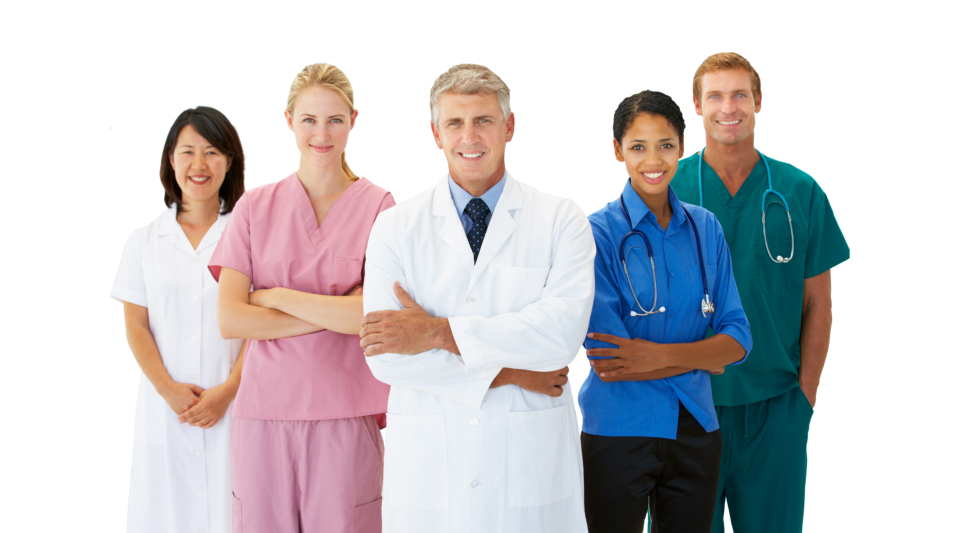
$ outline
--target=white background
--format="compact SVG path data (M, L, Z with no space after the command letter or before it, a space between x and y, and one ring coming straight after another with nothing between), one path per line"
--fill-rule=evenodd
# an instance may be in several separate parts
M122 531L125 523L138 368L125 342L121 305L107 297L126 237L164 209L158 171L164 137L178 112L197 105L212 105L226 114L239 131L245 149L247 189L281 179L297 169L298 151L282 117L290 81L305 64L322 61L340 66L354 83L359 119L346 153L352 168L403 200L436 183L445 172L445 161L429 136L428 91L435 77L455 63L487 64L510 85L517 127L506 156L512 175L544 191L573 198L589 214L617 196L626 174L611 150L612 113L621 99L648 87L672 95L686 114L688 155L703 145L703 128L691 102L691 76L704 57L719 51L737 51L752 61L763 81L763 108L757 119L757 148L812 174L826 191L851 249L851 260L833 270L834 332L810 433L806 531L925 531L957 528L958 471L955 410L958 350L955 344L957 284L954 202L957 197L957 8L916 1L885 8L880 3L655 3L623 0L612 4L495 2L417 4L362 2L261 3L257 7L201 2L110 3L94 2L5 4L0 21L0 161L2 165L2 319L0 530ZM571 371L574 393L588 372L582 353Z

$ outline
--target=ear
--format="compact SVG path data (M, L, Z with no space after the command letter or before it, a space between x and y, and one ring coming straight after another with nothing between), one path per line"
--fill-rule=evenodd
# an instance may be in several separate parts
M761 107L762 93L758 93L756 97L755 109L755 113L759 113L761 109Z
M430 125L432 134L436 144L438 148L442 149L443 147L439 137L439 133L437 128L433 122L431 121Z
M684 154L684 143L681 141L679 144L679 158L682 159Z
M616 159L620 162L625 162L625 158L624 158L622 153L622 149L618 140L614 138L613 141Z
M508 118L507 117L506 124L506 141L509 142L511 141L514 134L515 128L515 116L512 112Z
M693 102L695 107L696 113L699 117L703 115L701 107L696 96L693 96Z
M352 130L355 125L357 117L358 117L358 110L355 109L352 113L351 115L350 122L350 129Z
M232 164L233 158L232 156L228 156L228 159L226 168L225 172L229 172L230 169Z
M293 116L291 112L285 109L284 113L285 119L289 129L292 131L294 130L292 122L293 120Z

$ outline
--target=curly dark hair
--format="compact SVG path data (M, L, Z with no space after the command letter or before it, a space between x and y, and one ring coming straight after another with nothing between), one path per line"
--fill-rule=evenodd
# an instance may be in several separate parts
M662 116L671 124L678 134L679 142L682 143L685 125L682 113L677 104L667 95L657 91L645 90L626 98L620 103L614 114L613 131L614 137L618 142L622 143L624 135L636 116L644 113Z

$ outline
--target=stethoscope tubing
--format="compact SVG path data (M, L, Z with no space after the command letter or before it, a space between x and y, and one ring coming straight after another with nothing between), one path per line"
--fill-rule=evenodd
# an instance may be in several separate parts
M765 247L769 257L774 262L780 264L787 263L793 258L795 246L794 232L788 203L785 197L773 188L772 183L772 172L765 156L757 150L759 156L764 165L768 180L768 189L764 191L761 200L762 224L762 229ZM780 256L774 257L770 250L767 236L765 215L768 207L775 204L779 204L785 209L788 219L788 223L790 227L791 239L791 249L790 256L786 258ZM699 201L700 207L704 207L703 190L703 165L705 150L705 146L699 154L698 169ZM767 197L771 194L775 195L780 201L773 200L768 206Z
M628 213L623 195L620 196L620 207L630 229L626 235L622 238L619 249L619 258L630 288L632 296L642 313L631 312L631 316L647 316L661 312L664 308L657 309L657 287L654 261L652 251L648 237L641 231L633 229L632 220ZM627 267L625 248L628 238L637 234L643 239L651 266L654 290L654 299L652 308L648 311L640 304L633 287ZM704 295L701 305L701 310L704 316L708 313L714 313L715 306L710 301L700 238L698 229L689 212L685 207L681 205L683 212L693 228L699 259L699 264Z

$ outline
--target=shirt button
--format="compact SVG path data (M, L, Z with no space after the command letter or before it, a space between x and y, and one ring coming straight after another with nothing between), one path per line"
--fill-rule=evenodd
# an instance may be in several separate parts
M198 374L191 374L191 379L196 380L200 377L199 376Z
M471 487L473 488L477 488L480 486L480 482L478 480L474 480L473 482L472 480Z
M203 497L203 492L201 491L197 493L198 498L199 497Z
M479 419L475 417L474 417L469 420L471 425L476 425L479 423Z
M671 278L672 276L673 278L675 274L672 270L670 273Z
M196 301L199 299L199 296L195 294L192 297L193 300Z
M476 302L476 298L472 297L468 297L466 300L466 303L469 304L473 304Z
M197 342L199 337L197 335L193 335L195 336L192 336L192 341L196 342L196 340Z
M198 459L199 458L202 456L201 452L197 451L196 453L195 451L195 455Z

